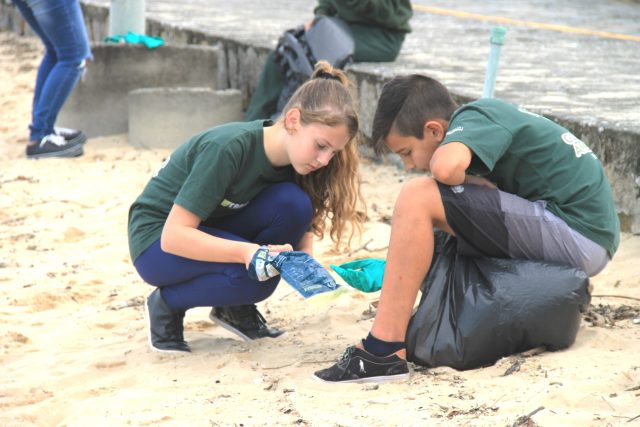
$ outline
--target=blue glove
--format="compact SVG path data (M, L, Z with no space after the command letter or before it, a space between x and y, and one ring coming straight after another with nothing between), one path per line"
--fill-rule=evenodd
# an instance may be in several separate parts
M367 259L357 260L351 262L345 263L339 266L333 265L330 266L340 277L344 279L347 284L363 292L375 292L381 290L386 261L382 259L376 259L371 258Z
M143 34L139 34L131 32L129 32L125 35L115 35L107 37L103 40L106 42L117 43L123 41L128 44L144 44L148 48L152 49L161 46L165 43L163 39L159 37L155 37L147 36Z
M307 253L300 251L287 251L278 253L272 261L273 268L281 272L282 276L288 284L301 294L304 298L308 298L317 294L336 290L339 286L325 268Z

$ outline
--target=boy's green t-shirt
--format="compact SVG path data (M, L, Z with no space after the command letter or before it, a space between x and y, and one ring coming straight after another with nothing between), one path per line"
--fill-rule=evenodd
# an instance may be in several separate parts
M130 254L133 261L154 242L160 237L165 222L174 203L197 215L203 223L232 214L245 206L264 188L275 183L294 180L292 166L277 168L272 166L266 157L263 138L263 127L271 124L261 120L251 122L231 123L213 128L195 136L179 147L167 158L129 209L128 233Z
M573 229L605 248L612 258L619 245L620 227L610 186L601 163L594 153L580 140L564 128L550 120L521 108L496 99L482 99L462 106L452 115L446 135L442 143L461 142L470 148L474 154L467 172L481 176L497 184L500 190L534 201L543 200L547 202L547 209L562 219Z

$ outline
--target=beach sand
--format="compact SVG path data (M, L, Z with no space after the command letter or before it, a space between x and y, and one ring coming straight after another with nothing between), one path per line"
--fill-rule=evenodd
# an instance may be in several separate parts
M594 310L610 314L594 323L583 320L575 344L568 349L529 356L513 355L485 368L461 372L448 368L423 369L415 366L409 382L374 385L328 385L313 380L310 373L333 363L346 347L366 335L372 323L372 304L380 295L361 293L345 286L337 292L305 301L284 283L259 307L272 325L288 330L281 338L245 343L209 320L207 308L190 309L185 319L186 335L194 353L182 356L159 355L149 351L143 301L152 288L139 279L128 256L126 225L128 207L169 152L165 150L142 150L129 146L125 135L89 139L83 156L76 159L25 160L24 154L33 86L42 49L38 40L0 31L0 365L0 426L263 426L298 425L321 426L459 425L472 426L618 426L640 425L640 326L623 314L640 310L640 236L623 235L620 250L605 271L592 280ZM390 229L389 223L396 194L408 176L393 166L364 162L363 171L364 191L368 207L368 220L362 241L354 242L352 252L334 252L328 239L316 243L316 257L325 265L358 258L385 257Z

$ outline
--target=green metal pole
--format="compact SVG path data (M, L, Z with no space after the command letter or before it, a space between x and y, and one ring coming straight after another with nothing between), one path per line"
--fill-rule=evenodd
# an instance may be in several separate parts
M494 93L495 84L499 61L500 50L504 42L507 29L500 26L492 27L490 41L490 52L486 72L482 98L492 98Z

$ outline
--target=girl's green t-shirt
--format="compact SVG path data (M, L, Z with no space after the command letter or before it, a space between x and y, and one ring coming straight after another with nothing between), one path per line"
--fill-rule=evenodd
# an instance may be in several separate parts
M264 188L275 183L293 180L293 170L291 166L277 168L272 166L266 157L263 138L263 128L271 123L260 120L251 122L231 123L212 128L193 137L173 152L162 164L130 208L128 226L129 246L131 257L133 261L146 249L160 237L165 222L174 203L197 215L203 223L233 214L244 207Z

